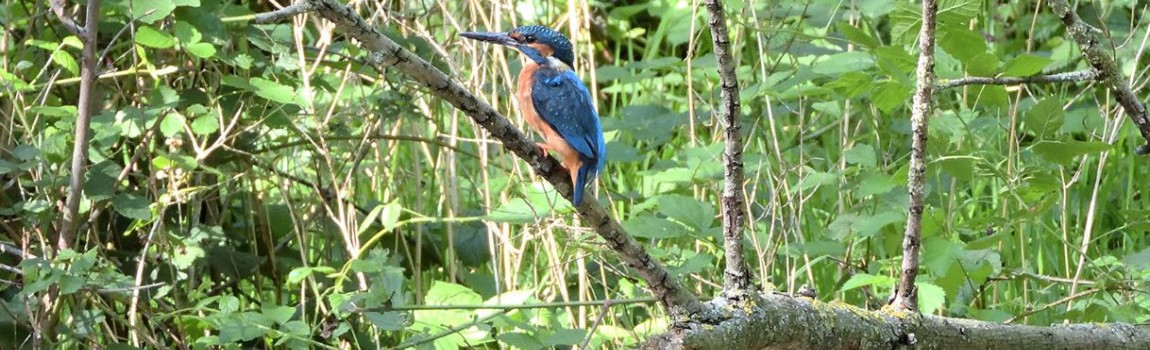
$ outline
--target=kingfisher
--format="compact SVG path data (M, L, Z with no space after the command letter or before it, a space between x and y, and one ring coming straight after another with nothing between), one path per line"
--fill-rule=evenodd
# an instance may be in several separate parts
M537 144L544 152L553 151L560 155L562 165L570 174L573 187L572 203L577 206L581 204L585 187L605 167L606 145L599 117L586 86L574 72L574 47L567 37L545 26L530 25L517 28L505 33L495 32L467 32L460 34L467 38L513 47L528 58L519 74L516 95L521 115L527 122L545 141Z

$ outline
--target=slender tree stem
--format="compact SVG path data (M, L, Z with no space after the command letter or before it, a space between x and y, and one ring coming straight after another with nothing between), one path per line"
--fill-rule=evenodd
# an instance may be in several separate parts
M911 122L912 126L912 151L910 159L908 183L909 197L909 212L903 240L903 255L900 278L891 305L898 309L917 310L917 290L914 283L918 273L919 257L921 245L921 222L924 209L925 176L926 168L926 148L928 129L928 118L931 112L934 81L933 67L934 63L935 31L937 7L935 0L924 0L922 6L922 23L919 39L920 52L916 70L917 81L916 92L913 99Z
M743 144L741 132L739 90L736 68L731 55L730 42L721 0L707 0L704 4L709 15L709 21L721 84L721 105L716 109L724 125L725 148L723 153L724 171L724 189L721 196L725 257L723 292L726 297L739 297L750 290L751 280L743 249L743 238L745 226L745 192L743 188L744 179Z
M81 59L81 73L80 89L77 104L78 114L76 118L69 187L62 215L62 220L56 243L58 249L70 248L77 230L78 223L82 221L79 217L79 210L87 165L90 121L94 105L93 97L97 66L97 51L99 0L89 0L86 9L85 27L76 34L83 43ZM62 9L62 1L57 1L52 3L56 13L71 30L76 24L68 25L71 20L67 18Z

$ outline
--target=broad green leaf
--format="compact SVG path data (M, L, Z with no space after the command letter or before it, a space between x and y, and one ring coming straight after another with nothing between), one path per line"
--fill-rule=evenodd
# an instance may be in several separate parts
M848 99L857 97L869 91L872 87L873 75L860 72L848 72L843 74L836 80L826 84L825 87L831 89L836 93Z
M1027 130L1033 133L1040 139L1042 139L1053 134L1061 128L1065 119L1065 111L1063 110L1061 100L1054 98L1045 98L1030 108L1024 115L1025 126Z
M334 268L327 266L317 266L315 267L298 267L289 272L287 279L287 283L292 285L301 283L305 279L314 273L329 274L337 272Z
M264 98L275 102L287 104L294 104L294 100L296 93L295 89L289 86L281 84L277 82L257 77L252 77L249 82L257 95Z
M209 43L205 42L200 42L185 46L184 49L189 53L200 58L210 58L214 56L217 52L215 46Z
M1033 151L1049 161L1065 165L1069 164L1078 156L1102 152L1109 150L1114 147L1104 142L1092 141L1078 141L1071 140L1067 141L1043 141L1031 147Z
M205 257L205 251L200 247L196 245L189 245L175 248L170 258L172 265L176 268L182 270L190 268L196 260Z
M873 48L878 46L881 44L869 34L857 27L851 25L846 21L840 21L836 27L843 35L845 37L853 43L868 48Z
M493 210L485 219L493 222L514 223L525 223L537 221L539 217L547 215L551 211L550 208L537 208L528 203L526 199L520 198L515 198Z
M859 143L844 151L843 155L848 163L857 165L864 168L874 167L877 163L877 160L874 148L866 143Z
M1125 264L1129 266L1134 269L1150 270L1150 248L1147 248L1137 253L1126 256L1122 261Z
M546 336L543 340L544 344L549 346L566 345L571 345L580 344L586 337L587 331L582 329L559 329Z
M181 114L177 113L170 113L160 122L160 133L166 137L172 137L183 132L186 121L185 117Z
M80 72L80 68L77 62L66 50L61 49L52 52L51 57L53 62L73 75L78 76Z
M912 91L911 87L906 86L896 81L892 81L888 80L877 84L871 98L875 106L885 113L889 113L896 108L908 103L911 96Z
M496 338L501 342L517 349L526 350L533 350L542 349L546 347L541 341L528 333L520 332L509 332L507 333L502 333L497 335Z
M200 0L128 0L124 9L130 17L141 22L151 24L170 15L178 6L183 6L200 7Z
M894 286L897 281L895 278L887 276L880 276L860 273L852 276L848 281L844 283L840 290L845 292L850 290L866 286L870 286L882 288L890 288Z
M970 156L957 155L955 156L947 156L939 158L934 161L948 174L960 180L969 181L975 177L976 164L981 158Z
M296 309L292 307L283 305L276 305L272 306L264 306L261 311L263 315L276 324L281 325L286 323L291 320L296 311Z
M202 136L211 134L219 130L220 125L216 115L203 115L194 119L191 125L192 132L197 135Z
M700 232L712 226L715 214L715 210L710 204L702 202L694 198L680 195L666 195L658 197L660 211L669 217L692 228Z
M439 281L434 281L425 298L425 304L430 305L444 306L457 305L470 305L479 304L482 299L477 293L462 285ZM418 322L449 327L467 323L472 319L472 312L458 309L442 309L438 310L420 310L414 312L414 319Z
M812 69L814 73L833 76L848 72L862 71L870 68L874 66L875 62L871 55L865 52L859 51L852 51L832 55L828 58L815 64Z
M162 49L173 47L176 43L176 39L167 33L159 31L150 26L144 25L145 26L140 26L136 33L135 38L135 43L148 47Z
M990 77L995 75L1001 62L999 61L998 57L990 53L980 53L963 62L967 74L971 76L982 77Z
M657 239L666 239L679 237L687 233L687 230L682 226L662 218L646 215L632 218L624 222L623 225L627 232L634 236L639 237Z
M1033 75L1042 72L1043 69L1053 61L1049 58L1028 54L1024 54L1014 58L1007 62L1003 70L1003 75L1010 77L1021 77Z
M130 193L124 193L114 197L113 201L113 205L116 211L125 217L137 220L144 221L151 220L152 214L147 199L138 195Z
M941 35L938 43L946 52L960 61L965 65L973 59L981 54L985 54L988 49L986 39L981 35L963 27L951 26L939 28Z
M805 193L823 186L830 186L838 183L840 176L836 174L820 172L815 172L807 173L792 190L793 193Z
M946 293L941 287L930 283L920 282L916 282L915 285L917 290L918 306L921 313L926 314L932 314L944 305Z
M407 327L409 314L400 312L365 312L364 315L370 322L381 330L386 331L398 331Z
M189 45L200 42L202 38L202 35L199 30L189 23L182 21L175 21L172 26L175 36L181 45Z

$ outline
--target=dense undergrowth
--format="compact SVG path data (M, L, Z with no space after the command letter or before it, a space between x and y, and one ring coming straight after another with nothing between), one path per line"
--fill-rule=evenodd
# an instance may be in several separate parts
M307 16L286 24L252 25L250 15L275 8L266 1L174 0L105 0L101 8L99 81L82 210L87 218L70 249L59 249L54 236L67 187L77 108L80 42L65 31L44 1L5 0L0 16L6 30L0 40L0 166L5 186L0 196L4 253L0 255L0 344L84 349L96 344L159 348L245 347L336 348L561 346L626 347L667 326L665 314L594 235L572 218L570 205L462 115L390 71L378 72L362 64L365 53L326 23ZM1144 180L1149 167L1133 150L1143 143L1107 91L1084 83L965 87L940 90L931 122L920 302L925 312L965 318L1037 324L1150 320L1150 248ZM869 307L881 306L895 283L907 198L905 187L918 8L905 0L814 1L728 1L746 133L749 258L763 289L793 292L806 284L819 298ZM564 2L430 1L353 3L390 37L459 79L518 122L510 90L521 63L514 53L460 40L461 30L506 30L520 24L547 24L571 36L577 47L577 68L596 98L608 137L609 160L595 193L645 246L703 297L717 294L723 252L716 211L722 181L720 126L709 108L718 100L716 65L702 13L688 0ZM1056 18L1032 2L941 1L937 66L939 78L1028 75L1088 69ZM1080 15L1109 34L1122 70L1145 101L1149 10L1134 0L1081 5Z

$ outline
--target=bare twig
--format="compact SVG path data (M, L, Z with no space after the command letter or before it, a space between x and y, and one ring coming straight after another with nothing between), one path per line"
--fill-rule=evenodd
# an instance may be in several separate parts
M725 264L723 292L726 297L738 297L750 291L751 279L743 249L743 238L745 223L745 193L743 187L744 180L743 145L741 133L739 89L735 66L730 53L730 42L721 0L708 0L704 3L708 13L715 54L718 62L721 87L721 106L716 110L724 124L725 149L723 155L724 169L724 188L721 199L723 224Z
M1128 82L1125 80L1114 59L1106 53L1112 49L1112 44L1100 36L1101 31L1082 21L1071 6L1066 0L1052 0L1046 2L1051 9L1062 21L1068 33L1080 47L1084 57L1100 74L1099 79L1106 87L1110 89L1126 113L1135 124L1143 137L1150 144L1150 119L1147 115L1146 107L1133 92Z
M65 11L64 7L67 1L65 0L50 0L50 6L53 12L67 30L78 37L83 38L85 29L80 27Z
M81 60L81 78L79 95L77 103L78 114L76 119L69 188L62 215L62 220L56 243L58 249L70 248L79 222L79 208L82 197L82 190L87 168L89 131L90 121L94 104L93 95L97 69L97 48L99 5L99 0L89 0L86 9L85 27L78 35L83 45ZM65 26L76 25L71 19L64 16L62 10L57 12ZM55 1L54 6L63 1Z
M919 38L920 51L916 71L917 81L916 92L913 99L911 122L912 126L912 149L908 181L909 201L909 212L903 240L903 256L899 283L890 304L897 309L917 310L917 289L914 284L918 273L919 255L921 244L921 221L924 208L925 164L928 118L932 109L934 52L937 5L934 0L924 0L922 7L922 23Z
M535 172L552 184L565 198L569 198L572 190L568 175L555 159L544 153L508 120L457 82L421 58L404 49L370 25L352 9L334 0L297 0L293 5L281 10L255 16L257 22L280 20L291 15L312 11L335 24L348 35L356 40L372 53L368 63L382 70L389 67L397 69L419 83L432 94L451 104L489 132L491 136L502 141L505 149L525 160ZM619 223L596 201L584 201L577 209L583 223L593 228L623 260L646 281L654 294L672 314L681 316L700 315L709 310L697 297L687 290L679 279L672 275L658 262L653 259L635 239L628 235Z
M1089 81L1097 80L1100 75L1099 71L1091 69L1078 71L1053 74L1022 77L969 77L954 79L948 79L939 81L935 86L935 90L940 90L970 85L1013 85L1039 83L1061 83L1066 82Z

